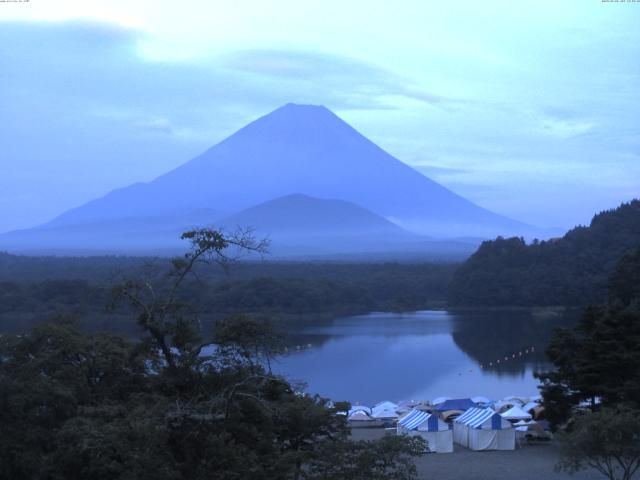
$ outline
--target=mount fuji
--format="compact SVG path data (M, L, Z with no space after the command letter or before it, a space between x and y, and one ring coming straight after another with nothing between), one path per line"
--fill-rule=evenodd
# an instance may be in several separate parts
M196 225L230 225L236 216L260 225L259 231L277 238L283 231L283 225L278 223L287 210L296 211L298 225L287 222L287 237L291 242L296 236L309 238L321 231L324 237L366 236L371 246L380 240L380 250L388 249L390 243L395 243L394 250L409 242L419 242L426 238L483 237L514 234L528 236L540 233L535 228L484 209L432 180L395 158L366 138L324 106L288 104L252 122L195 158L147 183L138 183L112 191L106 195L63 213L48 223L31 229L12 232L0 236L0 247L12 250L97 250L101 251L154 250L176 246L177 231ZM350 216L347 224L338 214L347 204ZM251 213L251 209L284 197L286 201L259 208Z

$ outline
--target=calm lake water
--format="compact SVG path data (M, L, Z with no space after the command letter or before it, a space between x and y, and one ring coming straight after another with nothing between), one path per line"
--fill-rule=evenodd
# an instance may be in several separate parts
M373 404L383 400L428 400L439 396L466 397L482 395L496 400L511 395L528 396L537 394L537 381L533 376L533 372L549 368L544 356L544 349L554 326L568 325L574 321L575 313L552 310L521 310L423 311L403 314L377 313L337 319L315 325L308 325L292 330L288 340L288 354L278 359L273 368L291 381L304 381L308 391L331 399Z

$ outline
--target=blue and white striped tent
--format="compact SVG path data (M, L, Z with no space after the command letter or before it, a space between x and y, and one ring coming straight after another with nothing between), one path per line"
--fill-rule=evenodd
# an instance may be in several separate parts
M487 428L483 427L489 420L492 429L498 430L512 427L508 421L504 421L503 417L490 408L472 408L463 413L454 420L454 423L464 424L470 428Z
M420 429L426 431L438 431L438 417L427 412L418 410L412 410L398 422L398 424L408 430Z
M397 427L397 434L402 435L413 435L423 437L427 442L429 451L441 453L446 453L453 452L453 435L448 425L444 422L436 415L420 410L413 410L399 420Z
M513 450L515 447L515 433L510 422L490 408L473 408L468 410L454 420L453 427L453 438L455 442L459 444L474 450Z

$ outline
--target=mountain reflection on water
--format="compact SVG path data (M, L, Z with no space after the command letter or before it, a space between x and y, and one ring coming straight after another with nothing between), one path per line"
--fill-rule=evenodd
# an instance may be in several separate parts
M554 327L571 325L577 319L577 312L568 310L540 309L484 309L452 311L425 311L399 314L391 313L375 313L332 320L289 330L287 341L288 353L277 360L274 369L292 381L301 381L307 383L307 391L334 399L372 404L382 400L426 400L441 396L462 397L482 395L497 399L510 395L533 395L537 393L537 381L533 376L534 372L549 368L543 352Z

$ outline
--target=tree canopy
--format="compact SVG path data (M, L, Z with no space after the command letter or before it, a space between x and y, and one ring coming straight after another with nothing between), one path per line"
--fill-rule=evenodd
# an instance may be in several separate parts
M410 458L425 450L419 440L400 439L366 443L350 443L344 416L328 400L308 394L270 371L267 359L279 351L279 338L268 323L237 315L219 322L214 330L207 333L199 324L197 311L184 300L182 286L198 261L225 262L227 245L236 240L238 248L259 249L263 247L248 237L227 238L203 229L184 236L192 242L192 250L183 258L175 259L172 270L152 281L130 280L119 285L114 291L133 306L142 333L139 342L111 334L81 332L69 319L61 318L38 325L26 334L0 336L0 423L4 432L0 437L0 479L105 479L193 480L204 479L317 479L330 470L333 478L412 479L416 470ZM351 476L356 465L360 476ZM385 451L381 458L371 453Z
M640 264L640 248L621 260L611 277L608 305L590 307L585 310L577 325L570 329L558 329L547 347L547 355L556 368L552 371L540 374L542 389L550 420L557 424L570 417L572 409L581 404L588 404L593 411L600 405L613 407L622 403L640 409L640 312L639 278Z
M528 245L523 238L499 238L493 241L486 241L455 273L449 287L448 300L453 305L502 306L508 305L517 306L570 305L575 306L606 302L609 277L622 257L640 245L640 200L634 200L613 210L602 212L594 216L589 226L576 227L562 237L545 241L534 241Z

